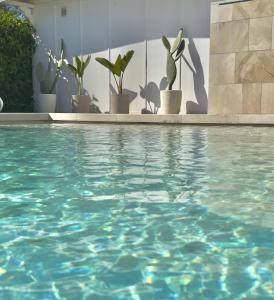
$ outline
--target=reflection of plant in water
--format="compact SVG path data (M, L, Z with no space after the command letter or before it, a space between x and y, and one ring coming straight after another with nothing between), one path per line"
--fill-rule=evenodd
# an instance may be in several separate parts
M174 176L176 176L178 171L181 169L180 160L179 154L182 153L181 148L182 143L181 142L181 136L178 131L171 127L169 131L166 134L164 143L166 147L165 148L165 154L164 156L166 165L164 169L165 173L164 178L165 183L167 187L166 188L170 198L170 201L174 201L177 197L178 196L177 187L177 181Z
M195 190L199 190L202 184L200 181L201 173L205 173L205 145L204 132L199 129L191 131L191 135L184 131L172 128L166 133L164 142L162 141L166 146L164 152L164 158L163 156L165 174L164 179L171 201L182 201L187 196L188 197L192 196L188 193L192 192L194 187L196 186Z
M124 129L123 128L119 128L118 132L115 131L113 135L112 134L113 139L111 143L111 152L114 153L118 153L118 155L114 156L115 165L116 163L118 166L118 170L121 176L122 175L123 175L126 168L126 166L128 163L128 158L125 143L126 138L126 133Z

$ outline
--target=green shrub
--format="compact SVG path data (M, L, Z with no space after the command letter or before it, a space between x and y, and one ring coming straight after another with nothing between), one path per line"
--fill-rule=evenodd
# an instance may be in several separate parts
M35 47L34 30L29 21L14 13L0 8L0 96L4 102L4 112L29 112L33 111L33 95L32 72L32 58Z

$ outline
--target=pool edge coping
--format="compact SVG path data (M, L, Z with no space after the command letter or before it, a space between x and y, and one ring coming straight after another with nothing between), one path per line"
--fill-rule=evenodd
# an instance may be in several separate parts
M206 114L194 115L140 115L135 114L129 115L94 114L54 113L47 113L43 114L39 113L0 113L0 123L21 123L19 122L28 123L38 122L53 123L89 123L134 124L160 124L203 125L270 125L274 126L274 114L264 115L204 115Z

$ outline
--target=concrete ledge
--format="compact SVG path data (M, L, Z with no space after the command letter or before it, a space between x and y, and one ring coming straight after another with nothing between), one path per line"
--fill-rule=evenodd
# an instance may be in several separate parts
M182 124L205 125L274 125L274 115L205 115L120 115L86 114L50 114L51 119L55 122L76 122L99 123L119 123L162 124Z
M49 122L51 119L49 114L31 113L0 113L0 122L43 122Z
M64 113L42 114L33 113L31 114L2 114L0 116L0 122L25 122L23 123L35 122L82 123L122 123L145 124L165 124L212 125L274 125L274 115L121 115L99 114L78 114Z

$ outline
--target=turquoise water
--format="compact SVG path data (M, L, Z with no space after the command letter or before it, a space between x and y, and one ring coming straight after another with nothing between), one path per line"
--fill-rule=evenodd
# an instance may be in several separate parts
M51 125L11 126L0 126L0 299L34 299L149 300L190 299L197 300L230 299L261 300L274 299L274 128L224 127L209 127L82 125Z

